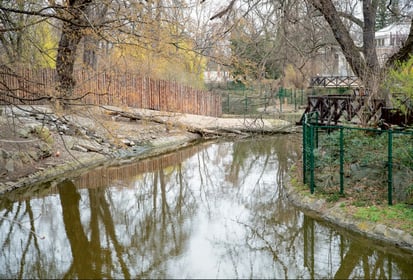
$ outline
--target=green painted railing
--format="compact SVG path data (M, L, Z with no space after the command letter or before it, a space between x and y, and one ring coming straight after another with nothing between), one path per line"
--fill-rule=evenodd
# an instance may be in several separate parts
M387 147L373 147L369 146L368 149L377 149L377 155L370 151L369 156L387 168L387 198L389 206L393 204L394 178L394 165L396 159L399 171L401 166L409 172L403 175L408 177L407 181L411 180L411 185L406 187L412 189L413 187L413 154L408 155L404 154L403 158L407 157L409 159L408 163L401 162L399 154L397 160L394 156L394 138L403 136L405 138L399 139L398 143L406 144L407 153L411 153L413 144L413 132L400 130L384 130L346 126L325 126L318 124L319 117L317 112L312 112L304 115L304 121L302 125L303 131L303 137L302 141L303 149L302 156L303 180L304 184L308 185L311 193L317 189L315 176L324 176L327 174L320 174L323 169L316 169L326 157L335 162L329 168L338 170L332 172L338 174L337 190L341 195L345 195L345 189L355 186L345 185L345 164L348 166L360 159L362 155L357 159L351 159L348 155L350 151L345 151L345 135L351 131L357 130L365 132L365 137L372 137L368 135L377 135L387 134ZM327 135L333 131L338 131L338 137L332 137L332 142L325 144L330 146L334 152L331 154L316 155L323 147L319 147L319 141L320 133L326 133L322 135ZM359 145L365 145L369 140ZM347 153L347 160L344 159Z

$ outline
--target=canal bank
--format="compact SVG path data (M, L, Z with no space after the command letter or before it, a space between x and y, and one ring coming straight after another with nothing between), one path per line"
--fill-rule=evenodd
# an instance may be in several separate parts
M122 163L132 159L146 158L173 151L203 138L212 138L224 136L245 137L250 132L280 133L291 132L297 129L288 122L280 120L272 120L237 118L217 118L134 109L122 110L116 107L90 108L81 107L63 116L52 112L46 107L13 108L13 113L6 108L2 108L1 123L2 135L10 135L0 140L0 193L18 189L24 191L24 187L34 185L42 181L57 180L67 174L81 173L90 168L105 164ZM355 218L350 211L344 211L342 202L331 203L322 198L309 194L309 190L299 184L299 179L292 178L284 185L288 191L287 197L293 204L314 216L376 240L389 243L399 248L413 252L413 237L410 232L378 223L373 223Z
M380 222L382 221L373 222L366 219L360 218L356 215L358 207L351 205L349 198L344 198L334 202L328 202L327 199L320 194L311 194L308 187L302 184L297 171L293 168L285 182L286 194L289 201L294 205L305 212L313 218L320 219L378 242L383 243L390 244L396 248L399 248L407 251L413 253L413 232L404 231L394 224L399 224L395 218L393 225L387 225ZM383 206L386 207L393 207L391 206Z
M284 120L236 118L220 118L142 109L124 108L109 106L94 107L84 106L74 107L64 112L56 112L47 106L19 106L15 107L3 106L0 110L0 175L0 194L44 181L53 180L69 172L80 172L100 165L127 161L129 159L139 159L173 151L201 139L212 139L220 137L246 137L251 133L284 133L294 131L295 127L289 122Z

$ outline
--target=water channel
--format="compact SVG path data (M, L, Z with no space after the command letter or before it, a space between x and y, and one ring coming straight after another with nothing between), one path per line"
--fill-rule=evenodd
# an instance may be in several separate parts
M34 278L38 279L61 278L277 278L340 278L413 278L413 256L406 252L368 240L308 216L294 207L286 199L283 183L285 172L301 156L299 135L280 135L233 142L220 141L199 144L169 154L116 166L103 166L73 177L10 193L0 197L0 278Z

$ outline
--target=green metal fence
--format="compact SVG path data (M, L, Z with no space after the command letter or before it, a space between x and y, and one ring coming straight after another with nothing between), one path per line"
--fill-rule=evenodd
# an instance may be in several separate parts
M309 186L310 192L319 191L341 195L351 192L363 199L368 203L374 200L387 200L388 204L392 205L393 201L413 203L413 131L401 130L384 130L346 126L323 126L319 125L317 112L305 114L303 125L303 182Z
M221 90L222 106L222 111L226 114L255 114L260 112L263 113L273 113L275 112L280 113L293 110L298 111L299 107L305 105L307 101L307 95L312 94L308 90L298 89L287 89L282 87L277 89L268 89L264 88L259 90L252 88L245 88L234 90Z

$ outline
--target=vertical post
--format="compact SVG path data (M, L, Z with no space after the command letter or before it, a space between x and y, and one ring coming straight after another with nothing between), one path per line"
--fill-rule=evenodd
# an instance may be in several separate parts
M267 106L267 93L265 90L264 95L264 112L266 112Z
M390 205L394 204L392 202L392 160L392 148L393 134L391 129L389 129L388 132L388 204Z
M302 149L303 155L303 167L302 165L303 173L303 183L305 184L307 183L306 176L306 169L307 159L306 155L307 151L306 140L307 136L307 132L306 128L307 124L307 114L304 116L303 129L302 139L303 143L303 151Z
M304 105L304 91L305 90L301 89L301 94L300 105Z
M310 124L310 145L309 146L310 150L310 191L312 195L314 192L314 125L312 124Z
M340 130L340 194L343 194L344 192L344 141L343 132L343 128L341 125Z
M227 108L227 112L229 115L230 111L230 94L228 90L227 101L227 106L228 104Z
M280 112L282 112L282 105L283 99L282 101L283 92L284 90L282 86L279 90L279 94L280 108Z
M248 113L248 98L247 91L244 89L245 106L245 108L244 112L247 113Z
M294 106L296 112L297 110L297 94L296 96L297 89L294 89Z
M312 141L315 141L315 148L318 148L319 146L318 128L318 119L319 115L317 111L316 113L315 124L316 129L315 134L315 140Z

